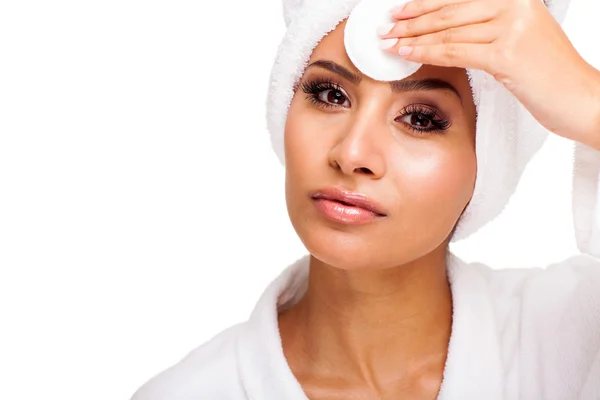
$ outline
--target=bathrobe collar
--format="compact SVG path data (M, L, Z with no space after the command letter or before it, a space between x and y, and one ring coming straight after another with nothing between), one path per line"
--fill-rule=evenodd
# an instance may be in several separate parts
M443 381L438 400L467 399L503 399L502 368L499 347L499 340L487 283L477 266L468 265L450 252L448 258L448 272L453 298L453 324ZM248 399L253 400L279 399L294 400L308 400L300 384L293 374L284 355L278 327L278 312L300 300L307 288L309 268L309 254L289 266L268 286L261 296L237 341L237 359L241 380Z

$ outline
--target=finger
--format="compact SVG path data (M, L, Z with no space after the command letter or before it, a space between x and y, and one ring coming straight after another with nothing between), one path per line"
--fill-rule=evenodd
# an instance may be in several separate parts
M416 46L412 48L412 52L408 55L402 56L407 60L425 64L429 64L446 67L454 67L480 69L489 72L490 66L494 64L495 53L492 49L493 45L487 44L452 43L450 44L432 45ZM401 47L399 52L407 48Z
M393 17L397 19L401 19L412 18L435 11L452 4L468 2L473 0L413 0L404 4L400 12L396 11L399 7L393 8L390 12Z
M491 43L498 39L500 32L497 24L491 22L478 24L468 25L455 28L450 28L439 32L413 37L400 38L394 47L385 50L388 52L396 52L399 47L404 46L417 46L456 43L481 43L479 44Z
M465 3L457 3L446 6L434 12L410 19L397 21L391 30L386 34L381 38L406 37L412 37L440 31L455 27L491 21L498 15L498 7L491 6L488 2L478 1L473 1Z

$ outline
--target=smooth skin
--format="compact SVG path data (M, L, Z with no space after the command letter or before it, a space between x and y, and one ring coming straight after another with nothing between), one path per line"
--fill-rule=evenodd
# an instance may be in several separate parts
M286 178L286 199L291 222L311 255L308 293L298 304L280 315L279 321L284 351L290 367L310 399L362 399L435 398L439 390L447 353L452 317L451 293L446 274L446 251L452 229L472 196L476 174L475 137L475 109L465 69L423 66L409 80L438 79L450 83L461 96L446 89L393 92L389 83L375 81L360 73L349 60L343 44L344 21L319 43L309 61L330 60L362 78L358 85L325 68L314 66L307 68L290 106L285 132ZM311 192L327 186L336 186L363 193L381 203L388 217L368 225L350 226L327 220L318 213L309 196ZM432 122L413 115L402 115L403 108L424 104L451 122L450 127L442 133L416 133L409 128L411 121L427 128ZM301 85L315 79L329 79L339 84L340 91L325 90L321 97L338 101L332 109L313 105Z
M279 314L279 327L285 356L292 371L310 400L433 399L437 397L441 385L452 325L452 297L446 273L447 248L454 226L472 196L476 173L475 136L475 111L465 67L483 66L482 61L473 61L442 33L446 26L438 25L434 30L418 20L447 6L466 3L455 0L422 0L406 5L404 17L417 18L406 27L399 16L398 31L383 37L403 37L391 51L398 51L401 46L423 40L407 58L427 64L405 80L437 79L453 86L459 95L447 89L393 91L390 83L373 81L355 68L347 56L343 43L344 22L323 38L314 51L290 106L285 131L286 177L286 199L291 222L310 254L310 273L307 294L295 305ZM503 80L540 122L563 136L600 149L598 137L600 73L575 55L560 64L569 69L571 86L556 85L556 80L547 78L546 84L509 65L517 53L513 53L493 75ZM324 186L336 186L366 194L384 206L388 216L369 225L349 226L328 220L319 214L308 195ZM448 128L440 132L415 132L410 127L431 125L425 116L408 113L417 104L436 111L436 117L449 121ZM325 89L317 96L330 107L314 101L304 90L310 81L327 80L336 83L335 89ZM548 31L540 37L554 37L563 53L568 47L549 19L537 27ZM579 111L575 118L561 97L571 98ZM360 82L343 75L333 62L360 78ZM557 66L535 68L538 74ZM558 100L538 104L539 97ZM475 19L464 18L460 23L467 24ZM311 65L324 59L329 64ZM485 59L483 48L478 54ZM586 82L585 89L577 82Z

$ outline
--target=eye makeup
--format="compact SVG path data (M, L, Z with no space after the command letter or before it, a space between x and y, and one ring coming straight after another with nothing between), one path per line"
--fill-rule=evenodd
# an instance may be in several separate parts
M401 109L398 116L394 120L403 125L415 133L423 135L428 134L442 134L450 128L451 124L449 119L445 117L434 107L420 103L411 103ZM340 84L328 78L320 78L312 78L302 82L300 86L301 90L307 95L306 98L313 105L324 110L332 110L351 107L350 101Z

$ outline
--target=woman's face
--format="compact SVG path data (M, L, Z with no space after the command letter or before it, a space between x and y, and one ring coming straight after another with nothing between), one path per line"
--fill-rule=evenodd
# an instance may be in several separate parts
M393 89L389 82L375 81L360 73L347 56L343 43L345 21L321 41L314 51L289 109L285 130L286 180L286 200L291 221L301 240L312 255L324 263L343 269L387 268L409 263L436 251L444 251L456 222L472 196L476 174L475 135L475 108L465 69L425 65L403 82L411 85L395 84ZM311 198L316 193L331 187L363 194L378 203L383 216L377 215L358 224L341 221L322 212L323 207L337 211L344 205Z

